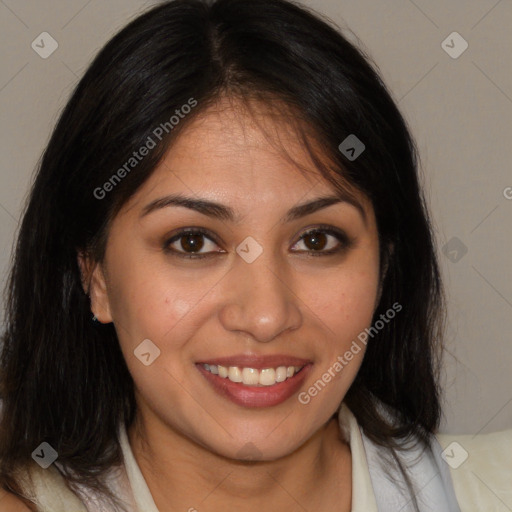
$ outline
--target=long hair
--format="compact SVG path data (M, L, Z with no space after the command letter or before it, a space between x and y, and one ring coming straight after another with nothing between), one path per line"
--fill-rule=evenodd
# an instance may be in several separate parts
M285 0L177 0L160 4L132 21L105 45L81 79L61 115L42 158L20 226L7 293L6 327L1 355L0 393L3 403L0 425L0 483L7 489L21 496L14 469L31 463L31 452L45 440L57 451L68 482L79 481L106 493L100 478L108 468L122 460L116 433L121 421L130 426L136 411L132 379L125 363L113 324L96 327L91 321L90 306L77 262L78 251L102 261L110 224L123 205L150 176L177 134L221 96L266 102L279 101L291 117L300 120L298 132L323 176L337 187L351 185L371 199L377 220L382 264L382 294L374 316L376 320L398 302L404 309L369 342L362 366L345 399L367 436L383 446L398 448L400 438L413 437L427 442L440 420L440 406L438 380L443 313L443 296L429 216L419 181L417 154L407 125L369 58L348 41L333 24L302 6ZM151 137L156 147L114 183L113 176ZM351 134L366 145L359 158L349 159L338 147ZM192 99L197 105L172 128L168 119ZM381 407L393 409L395 421L391 423Z

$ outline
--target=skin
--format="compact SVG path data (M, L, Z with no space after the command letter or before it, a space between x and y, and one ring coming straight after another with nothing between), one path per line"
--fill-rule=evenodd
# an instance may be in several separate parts
M0 489L0 512L31 512L31 510L28 506L24 504L22 500L18 498L11 493Z
M335 192L330 184L323 180L283 119L268 116L264 108L258 109L258 124L237 104L222 99L183 130L155 171L112 221L104 261L98 263L79 258L90 285L91 309L102 323L114 322L123 353L135 383L138 410L136 423L128 430L131 447L159 510L217 511L228 508L248 512L259 510L351 510L351 456L348 444L340 438L338 425L333 416L360 368L365 346L307 406L300 403L296 394L280 405L257 409L238 406L217 393L195 367L195 361L238 354L286 354L312 360L313 367L300 391L306 391L350 346L359 333L369 326L379 297L379 244L374 212L367 198L357 195L365 215L345 201L285 224L281 219L292 206ZM166 207L141 217L144 206L173 192L229 205L240 218L238 223L215 219L183 207ZM201 252L222 251L202 260L184 259L162 250L165 242L181 228L205 227L218 237L218 242L204 237ZM309 256L304 234L322 223L344 231L353 242L335 255ZM249 235L263 247L263 253L250 265L236 253L236 247ZM149 367L142 364L132 352L146 338L159 347L161 354ZM258 125L277 135L288 153L311 172L304 176L269 142ZM250 442L257 448L258 461L244 461L236 454ZM341 245L336 238L329 234L319 252ZM187 252L184 238L171 245L176 251Z

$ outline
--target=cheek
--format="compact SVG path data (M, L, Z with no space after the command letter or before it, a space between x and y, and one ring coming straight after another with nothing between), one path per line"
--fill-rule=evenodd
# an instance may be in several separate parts
M366 344L362 340L361 335L371 324L378 287L378 273L370 270L336 272L325 284L324 289L319 289L318 282L314 293L311 294L308 304L321 326L322 338L321 349L317 353L317 366L305 388L298 397L299 402L311 408L322 419L323 411L334 412L350 387L360 368L366 349Z
M184 318L199 304L204 293L205 283L172 269L158 258L158 261L153 261L149 258L138 258L134 250L133 254L126 254L121 258L117 258L117 263L110 275L109 290L109 302L113 320L115 325L120 328L120 340L131 338L131 344L146 338L158 340L165 340L174 328ZM111 254L114 259L116 254Z
M311 308L325 323L333 333L340 333L342 341L356 335L371 322L378 290L378 272L371 270L347 271L333 273L320 287L318 282L309 284L310 290L308 304Z

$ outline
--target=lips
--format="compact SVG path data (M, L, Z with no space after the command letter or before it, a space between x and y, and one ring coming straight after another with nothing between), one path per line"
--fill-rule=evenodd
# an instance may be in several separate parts
M310 360L286 355L271 355L265 356L240 355L229 357L206 359L195 364L197 368L211 386L220 396L228 399L238 405L245 407L266 407L275 406L284 402L300 389L313 364ZM282 368L284 367L297 369L291 375L283 380L277 379L273 385L269 381L264 385L259 384L251 385L241 382L235 382L226 376L219 375L219 371L212 373L212 369L220 370L222 368L252 369L260 374L267 371L274 372L274 368Z

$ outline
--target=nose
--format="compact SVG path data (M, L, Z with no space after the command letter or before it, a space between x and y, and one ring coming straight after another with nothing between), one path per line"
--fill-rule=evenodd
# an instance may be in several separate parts
M240 257L224 282L223 294L224 302L220 312L220 320L225 330L242 332L259 342L270 342L286 331L292 331L300 327L302 323L301 302L293 288L294 283L289 273L269 258L264 257L265 253L255 261L247 264Z

